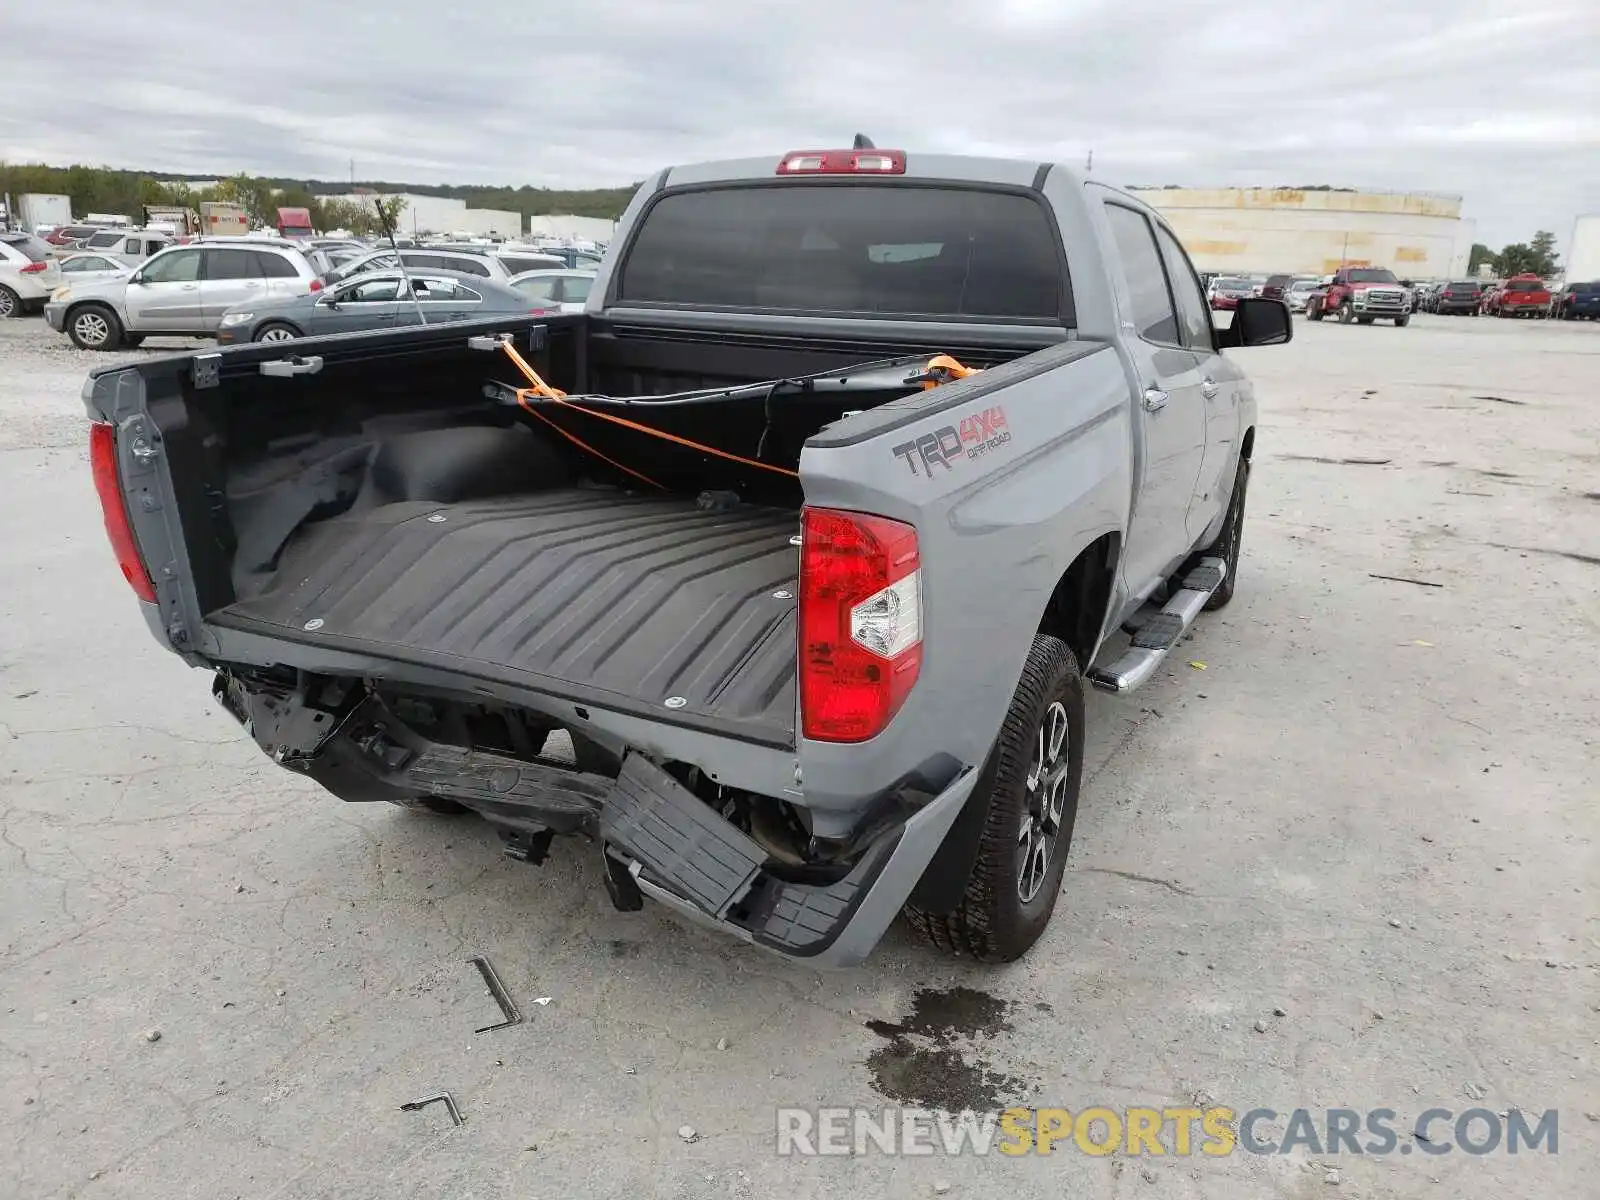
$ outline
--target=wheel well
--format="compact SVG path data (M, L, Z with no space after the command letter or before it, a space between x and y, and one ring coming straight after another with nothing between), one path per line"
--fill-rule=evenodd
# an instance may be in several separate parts
M1087 669L1103 627L1121 549L1121 535L1113 532L1103 535L1084 548L1063 575L1053 592L1038 631L1060 637L1073 650L1082 668Z

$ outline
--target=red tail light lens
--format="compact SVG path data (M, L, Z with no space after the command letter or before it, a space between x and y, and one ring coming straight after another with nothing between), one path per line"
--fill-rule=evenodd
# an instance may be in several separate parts
M314 293L323 290L324 284L322 280L314 277L309 284L309 292Z
M102 507L105 528L118 564L127 580L141 600L155 603L156 597L152 582L139 554L130 524L118 473L114 429L110 424L96 422L90 426L90 455L94 484Z
M800 705L803 736L811 740L858 743L878 735L899 709L918 677L921 659L920 561L916 532L911 525L872 515L809 507L803 510L798 612Z
M42 273L48 269L50 263L43 261L38 262L31 262L18 270L20 274Z

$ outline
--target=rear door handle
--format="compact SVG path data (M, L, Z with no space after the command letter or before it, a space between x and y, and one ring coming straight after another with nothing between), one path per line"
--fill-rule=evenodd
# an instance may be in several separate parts
M1214 399L1218 395L1219 389L1217 383L1212 379L1207 377L1202 380L1202 393L1206 399Z
M1169 395L1166 391L1153 386L1146 389L1143 394L1143 405L1146 411L1155 412L1165 407L1169 399Z

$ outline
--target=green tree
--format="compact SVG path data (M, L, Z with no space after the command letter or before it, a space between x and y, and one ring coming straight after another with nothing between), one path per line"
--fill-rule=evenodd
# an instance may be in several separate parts
M1532 269L1543 278L1555 275L1559 269L1559 257L1554 253L1555 235L1548 231L1537 231L1529 247L1536 262Z
M1519 274L1534 273L1537 259L1531 247L1524 243L1513 243L1504 247L1496 259L1496 273L1505 279Z
M1486 264L1495 272L1498 268L1498 257L1486 244L1476 243L1471 247L1467 268L1468 274L1474 276L1478 274L1480 266Z

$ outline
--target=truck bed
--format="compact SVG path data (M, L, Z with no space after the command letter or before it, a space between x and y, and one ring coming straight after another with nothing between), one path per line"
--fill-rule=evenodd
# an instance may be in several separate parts
M286 546L270 589L211 614L216 625L430 666L767 744L792 746L795 703L794 600L798 562L796 513L744 505L727 511L700 511L692 499L637 496L608 488L573 488L463 503L401 502L308 525Z

